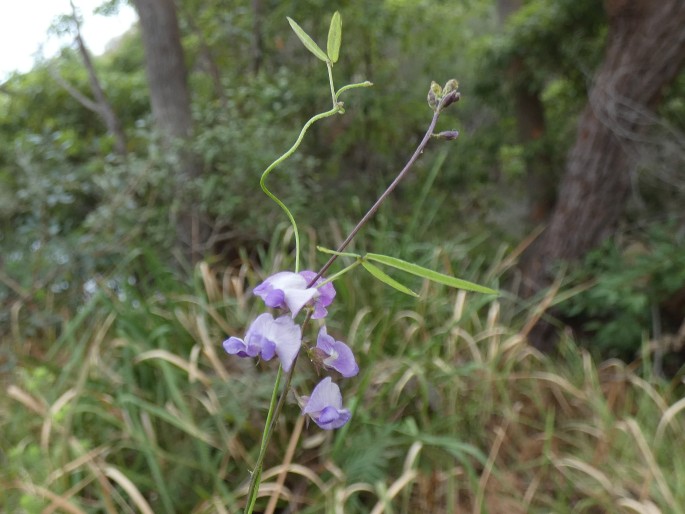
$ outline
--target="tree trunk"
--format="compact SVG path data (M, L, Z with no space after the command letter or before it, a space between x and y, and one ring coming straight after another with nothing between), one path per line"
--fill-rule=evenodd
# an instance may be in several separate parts
M193 130L190 96L177 16L173 0L134 0L134 5L139 16L140 25L146 60L146 69L150 93L152 112L156 126L169 150L185 146L183 151L178 151L179 173L176 181L180 200L179 212L175 213L177 238L183 257L190 262L196 262L201 258L204 230L200 221L200 208L189 193L188 184L200 176L200 167L192 154L183 143L190 140Z
M134 0L134 4L139 17L142 38L145 52L147 77L149 85L152 111L155 122L163 136L172 140L177 138L186 139L192 135L192 121L186 69L175 7L172 0Z
M685 63L685 3L680 0L640 1L607 1L609 20L608 42L604 60L597 74L579 123L575 144L568 157L555 208L548 227L535 247L525 271L531 290L537 291L549 283L549 268L556 260L576 260L611 235L622 213L630 188L630 180L642 135L654 119L653 110L664 87L672 81Z
M622 214L630 191L631 181L644 133L654 121L653 108L658 104L663 88L672 81L685 63L685 3L681 0L611 0L604 3L609 17L609 29L605 54L589 94L589 100L580 118L575 144L569 154L556 205L547 229L531 249L523 263L524 293L529 296L547 287L552 281L552 265L558 261L571 261L579 259L613 233Z

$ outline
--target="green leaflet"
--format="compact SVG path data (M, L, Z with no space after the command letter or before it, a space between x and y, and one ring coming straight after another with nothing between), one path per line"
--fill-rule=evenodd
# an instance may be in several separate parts
M364 258L390 266L408 273L416 275L441 284L460 289L487 294L499 294L497 291L471 282L440 273L400 259L384 255L369 253Z
M357 254L346 252L340 252L320 246L316 246L317 250L323 253L340 256L345 256L357 258L361 258L361 256Z
M341 44L342 28L341 16L337 10L332 17L328 35L327 46L327 52L331 63L336 63L339 57L339 52Z
M395 280L389 276L380 269L374 265L362 259L361 265L373 276L382 282L392 287L401 292L415 297L419 297L419 295L400 283Z
M309 51L313 53L316 57L325 62L328 62L329 60L328 56L323 51L313 40L294 20L289 17L287 17L288 22L295 33Z

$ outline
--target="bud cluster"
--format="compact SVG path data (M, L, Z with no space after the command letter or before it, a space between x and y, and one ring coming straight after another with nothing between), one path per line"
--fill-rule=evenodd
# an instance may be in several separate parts
M428 94L427 99L429 105L434 112L438 112L460 99L460 94L457 89L459 85L457 79L451 79L442 87L434 81L432 81Z

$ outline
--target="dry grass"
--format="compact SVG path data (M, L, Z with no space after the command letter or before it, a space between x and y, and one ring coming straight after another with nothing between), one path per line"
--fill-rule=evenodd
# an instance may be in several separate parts
M354 413L353 422L333 435L305 425L295 405L288 405L267 460L258 503L265 512L342 513L532 513L537 512L680 513L685 503L684 401L677 396L683 387L657 380L639 366L615 361L597 362L567 339L561 343L561 358L544 357L526 345L527 330L553 300L552 294L518 323L500 318L512 308L505 300L484 302L475 295L438 290L432 284L421 284L422 297L438 299L430 304L387 304L377 310L369 297L384 298L377 284L357 283L340 287L349 321L342 335L357 351L363 370L359 378L345 383L345 399ZM219 272L204 263L199 269L197 293L145 304L144 312L133 313L108 300L69 330L48 362L23 361L1 399L3 466L0 485L6 493L0 503L7 512L151 512L236 513L241 509L269 392L270 366L227 359L219 346L226 334L239 333L252 316L249 288L257 279L249 266ZM296 390L305 390L312 377L304 365Z

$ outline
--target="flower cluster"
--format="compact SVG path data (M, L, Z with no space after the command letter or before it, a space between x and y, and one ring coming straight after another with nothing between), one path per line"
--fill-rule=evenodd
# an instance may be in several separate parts
M276 318L267 312L258 316L249 327L244 338L231 337L222 343L226 352L241 357L260 357L267 361L277 355L285 372L290 371L302 345L302 330L293 320L302 309L310 309L312 319L323 319L327 314L327 308L337 294L331 282L326 283L320 278L310 286L316 275L313 271L292 272L284 271L270 276L253 290L254 294L262 298L267 307L290 311L290 316L286 315ZM309 415L321 429L330 430L343 426L351 417L350 411L342 407L342 398L339 387L327 376L314 389L309 397L303 397L303 414ZM314 363L328 370L335 370L344 377L356 376L359 370L351 349L344 343L329 335L324 324L319 331L315 348L308 352Z

